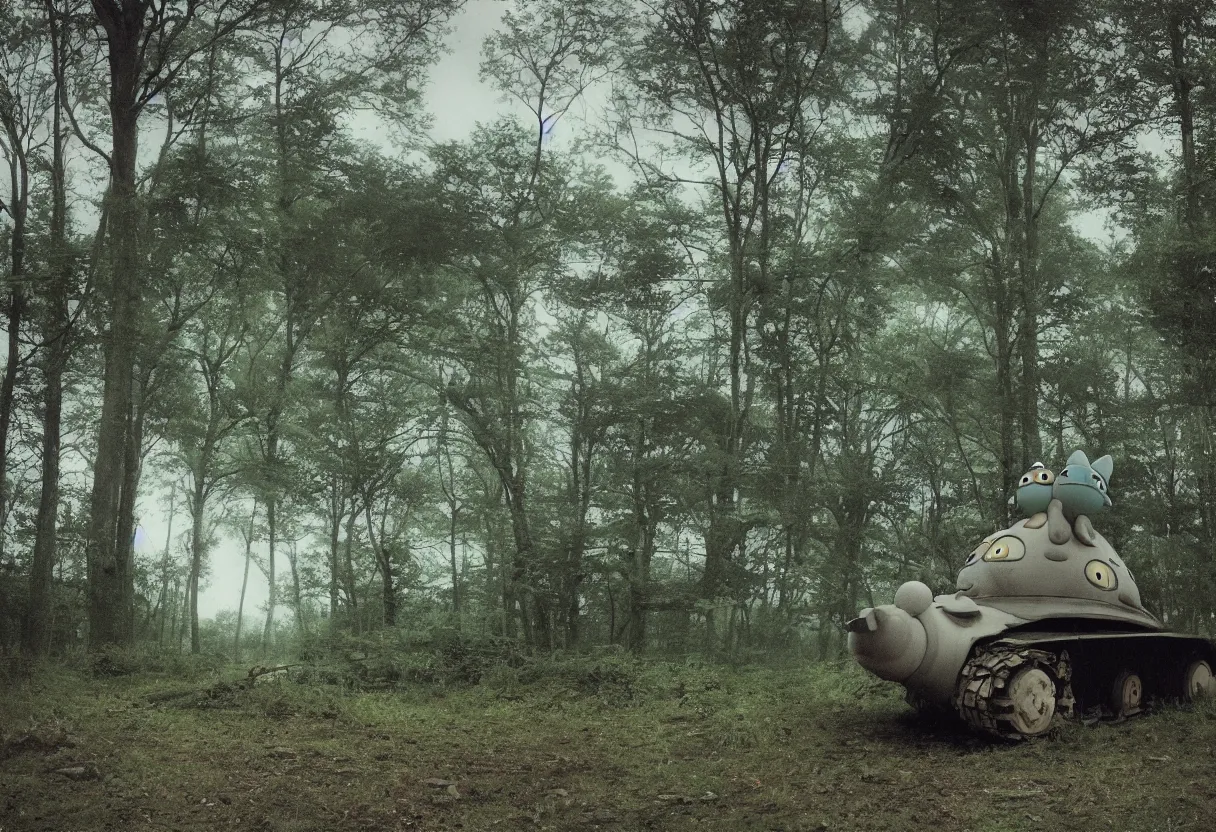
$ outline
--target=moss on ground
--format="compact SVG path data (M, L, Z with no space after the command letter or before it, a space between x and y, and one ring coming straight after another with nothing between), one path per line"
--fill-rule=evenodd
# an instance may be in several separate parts
M403 683L393 690L356 692L346 687L270 679L247 690L212 686L244 675L244 669L201 668L192 683L211 692L150 703L149 694L192 687L171 673L98 676L51 668L0 692L0 830L90 830L646 830L1035 830L1210 830L1216 808L1216 707L1167 709L1123 723L1068 727L1047 740L996 744L946 723L926 723L901 703L897 687L874 682L851 665L822 665L793 669L737 669L700 663L652 663L607 655L492 669L472 688Z

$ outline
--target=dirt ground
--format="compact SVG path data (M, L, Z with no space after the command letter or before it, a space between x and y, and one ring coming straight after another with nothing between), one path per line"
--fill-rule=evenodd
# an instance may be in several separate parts
M1216 706L1162 710L1118 724L1069 725L1043 741L996 743L954 727L921 721L899 700L897 688L875 683L846 667L785 671L676 667L646 671L644 683L616 673L610 685L485 685L446 691L429 687L362 694L280 680L213 698L199 695L151 702L148 697L181 681L145 676L100 680L56 670L0 693L0 828L1 832L115 830L698 830L1112 830L1136 832L1216 829Z

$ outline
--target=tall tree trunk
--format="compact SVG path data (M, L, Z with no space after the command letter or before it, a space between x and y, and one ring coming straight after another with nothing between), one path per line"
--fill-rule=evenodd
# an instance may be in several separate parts
M1182 5L1174 4L1169 13L1167 25L1169 36L1174 102L1179 121L1184 195L1182 218L1187 230L1193 232L1199 215L1199 178L1197 168L1195 145L1194 108L1191 92L1196 83L1188 64L1184 14Z
M777 379L774 391L779 447L778 453L775 458L782 483L781 511L781 534L782 556L778 566L775 584L779 608L786 609L790 604L790 580L795 561L799 554L799 530L804 525L800 518L798 494L803 457L799 433L796 385L790 335L792 316L792 293L790 281L785 279L782 283L784 302L776 335L778 358L773 372ZM815 459L809 461L813 469L807 473L813 480Z
M161 609L157 642L158 648L163 644L164 625L165 613L169 600L168 590L170 577L170 551L172 536L172 528L175 515L175 506L176 488L170 490L170 501L166 537L161 566L162 574L161 600L158 604Z
M132 413L128 425L128 438L124 452L122 488L119 504L119 513L116 525L116 555L129 578L121 586L121 601L123 610L134 611L134 576L135 508L142 468L142 441L145 409L143 380L138 374L133 378Z
M449 549L449 562L452 585L452 604L453 618L457 628L460 628L461 597L460 574L457 565L457 544L458 522L460 507L456 492L455 476L450 453L448 447L448 413L445 407L441 422L439 441L440 449L437 455L437 467L443 492L449 509L448 539ZM448 464L448 480L443 482L442 463L445 457Z
M1187 4L1169 4L1167 24L1174 104L1179 126L1182 163L1183 202L1179 217L1183 238L1174 258L1174 266L1184 284L1196 287L1211 286L1210 274L1205 277L1212 256L1202 250L1211 248L1204 240L1211 233L1203 221L1200 196L1211 183L1197 159L1195 129L1195 103L1192 97L1192 90L1202 83L1204 57L1192 60L1189 54ZM1216 559L1211 554L1213 538L1216 532L1211 505L1212 494L1216 491L1216 454L1212 447L1213 409L1216 405L1216 365L1209 356L1190 354L1185 359L1194 390L1190 397L1194 412L1191 421L1200 426L1192 442L1192 464L1195 470L1199 494L1201 537L1199 543L1201 580L1209 586L1216 582ZM1194 609L1198 615L1210 618L1212 603L1209 593L1199 593ZM1200 297L1207 292L1199 289Z
M1038 216L1036 212L1035 181L1037 174L1038 126L1032 121L1023 140L1025 159L1022 178L1020 263L1022 306L1018 334L1021 345L1021 405L1020 412L1022 455L1021 461L1023 470L1042 457L1042 441L1038 426L1039 372L1038 368L1039 358L1038 344L1039 326L1040 286L1038 263L1039 253Z
M343 544L344 575L347 595L351 616L356 632L359 632L358 600L353 561L353 544L357 515L357 509L352 496L351 509L346 518L345 533Z
M179 599L179 604L181 607L181 616L180 625L177 630L176 636L177 640L177 649L180 654L183 649L183 644L189 629L192 592L189 576L187 576L186 583L183 594Z
M49 250L49 275L46 285L46 308L42 331L46 343L43 364L44 383L41 452L41 487L35 525L35 539L32 559L27 614L23 629L23 650L27 656L44 656L49 649L51 593L55 561L57 557L57 519L59 502L62 396L62 378L69 352L69 329L68 288L72 272L72 262L66 241L67 204L66 193L65 133L62 122L64 87L56 80L52 127L51 206ZM64 51L56 11L48 1L52 67L56 79L62 76Z
M294 540L287 547L287 553L292 581L292 601L295 612L298 635L303 636L307 633L304 618L302 600L302 591L298 568L296 544Z
M240 643L243 619L243 609L245 601L252 551L252 544L254 539L257 503L255 499L248 529L245 535L245 553L243 574L238 604L234 642L234 660L240 663L241 657Z
M533 551L526 507L524 503L525 491L522 472L516 475L509 462L497 469L498 479L498 493L506 505L510 519L514 550L509 561L504 552L499 556L503 579L504 632L512 638L516 631L516 614L526 645L536 646L533 624L533 611L529 609L525 580L533 559Z
M377 539L371 505L371 495L365 493L363 498L365 518L369 539L369 543L377 562L382 581L383 624L388 627L395 627L397 607L394 582L394 576L391 549L382 538Z
M570 486L569 501L575 513L562 578L561 599L565 606L565 622L564 647L570 649L576 646L579 636L580 610L579 589L582 579L581 570L586 541L586 518L585 497L589 492L589 478L590 448L584 458L584 442L582 425L583 409L580 403L571 436L570 447ZM576 353L575 362L581 377L581 367Z
M499 508L502 504L503 489L500 481L495 480L492 493L485 496L492 497L482 518L485 538L486 577L498 585L490 584L499 600L499 626L501 634L506 638L514 639L517 633L513 607L513 596L510 589L509 570L505 554L501 552L499 526L497 520Z
M383 622L386 627L396 627L397 606L391 550L385 549L381 555Z
M460 573L457 564L457 541L458 519L458 508L454 498L450 505L449 538L449 556L452 584L452 591L453 617L458 630L460 626L461 602Z
M567 632L566 647L571 648L577 645L580 637L580 599L582 586L585 579L584 564L588 535L588 516L591 510L593 463L600 434L592 432L584 437L581 464L574 475L581 478L581 487L577 496L576 507L577 512L574 543L567 569L566 601L568 605L567 614ZM588 409L584 414L589 421L592 415Z
M204 479L197 470L194 474L194 487L190 502L192 524L191 535L191 562L189 575L191 652L195 654L201 653L198 612L198 592L204 549L204 531L206 492ZM205 471L207 463L203 460L198 467Z
M628 565L626 609L628 614L627 625L627 646L636 653L645 649L647 634L647 619L650 605L651 565L654 550L655 532L655 521L651 499L651 483L647 480L644 467L649 455L647 451L648 433L646 418L638 417L632 443L632 499L633 543Z
M110 238L111 265L107 295L110 325L103 338L104 366L102 401L87 534L90 647L129 643L132 637L130 600L133 578L118 531L127 446L131 439L132 392L141 286L138 241L139 213L136 188L136 177L141 51L140 46L148 3L93 0L92 5L107 38L110 71L109 100L112 140L109 189L106 197Z
M266 655L271 645L275 606L277 599L277 586L275 573L276 515L277 496L272 493L266 503L268 544L268 595L267 610L262 639L262 654Z
M59 492L63 365L66 359L66 347L52 345L45 358L45 385L43 393L43 415L41 488L35 524L36 530L31 570L27 616L24 629L24 650L27 655L43 656L49 647L49 613L54 565L57 557L56 539ZM66 310L66 303L55 308ZM58 338L67 338L65 333Z
M339 549L341 522L345 512L345 500L338 477L335 475L330 477L330 518L329 565L330 569L329 592L329 626L332 633L337 631L338 594L340 568L339 563Z
M7 324L7 356L3 378L0 382L0 560L4 554L5 544L4 530L10 510L8 476L8 459L9 437L16 381L21 363L21 349L20 332L26 307L25 280L26 223L29 197L29 178L23 146L24 138L12 119L0 113L7 130L10 153L11 203L8 208L13 221L10 243L10 268L6 314Z
M275 479L266 502L268 543L268 579L270 584L267 614L263 634L263 654L268 649L273 637L274 612L277 601L275 566L278 532L280 441L280 423L293 375L296 353L310 324L300 316L305 314L301 308L310 300L302 297L305 293L297 282L299 275L293 271L288 246L284 239L280 239L277 257L277 268L286 307L286 319L284 323L284 349L276 380L275 399L267 415L267 443L263 461ZM284 103L284 91L291 69L284 64L284 54L281 48L275 51L273 96L278 217L281 231L285 232L292 217L293 194L290 173L291 149L288 142L290 126Z
M1010 518L1010 509L1004 497L1011 492L1019 473L1016 455L1016 415L1019 410L1013 379L1013 361L1014 353L1012 313L1008 297L1007 285L1006 261L996 256L991 266L994 287L996 364L995 369L997 401L1001 403L998 424L999 447L998 452L1000 494L996 496L995 515L1002 527L1008 525Z
M180 579L175 577L173 581L172 608L173 608L172 617L170 624L170 639L176 639L178 631L178 616L181 608L180 585ZM180 653L180 639L177 644Z
M633 548L627 587L627 645L633 652L640 652L645 649L647 636L647 618L651 602L650 592L651 586L651 563L653 558L654 544L653 530L644 519L635 531L635 543Z

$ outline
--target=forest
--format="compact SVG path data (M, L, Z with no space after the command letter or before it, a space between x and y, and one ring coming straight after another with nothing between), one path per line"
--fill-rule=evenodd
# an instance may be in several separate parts
M1216 709L1202 704L1005 747L913 719L888 686L845 661L845 623L914 579L945 593L977 542L1016 519L1015 488L1034 462L1060 466L1073 451L1113 458L1112 510L1097 525L1134 572L1145 606L1172 630L1216 636L1216 1L1169 0L0 0L0 326L6 335L0 395L0 830L16 829L691 829L1209 829ZM455 138L432 115L441 63L476 21L478 42L460 47L502 104ZM205 592L228 600L215 615L199 614Z
M1 10L4 314L8 350L0 392L0 646L34 656L110 646L258 654L381 630L467 632L506 639L531 652L618 644L633 652L837 655L843 621L908 578L945 588L974 542L1010 520L1010 495L1024 470L1081 448L1116 459L1107 535L1136 571L1149 608L1174 628L1211 632L1215 590L1216 281L1212 278L1216 108L1209 84L1216 9L1209 3L1017 0L528 2L487 6L502 19L481 47L481 74L513 107L456 141L431 141L422 91L463 4L455 0L209 0L102 2L11 0ZM200 622L197 595L208 585L231 586L236 609ZM166 543L135 550L143 513L168 516ZM243 575L212 570L210 553L221 544L244 551ZM249 582L265 582L270 598L259 610L243 603Z
M12 1L1 13L6 355L0 409L0 644L33 655L110 645L236 652L374 631L453 629L512 639L530 651L617 644L634 651L737 653L791 648L834 656L844 620L909 577L945 587L976 540L1010 520L1009 496L1025 469L1081 447L1116 459L1109 537L1137 572L1150 609L1176 628L1210 631L1215 600L1216 306L1211 252L1216 104L1208 88L1216 11L1205 2L931 2L522 2L508 6L481 50L481 73L515 108L455 141L430 141L422 91L461 4L455 0ZM235 614L199 621L200 587L241 586ZM169 514L167 543L135 553L141 512ZM242 547L243 575L209 568L217 544ZM249 581L269 586L263 610L243 605Z

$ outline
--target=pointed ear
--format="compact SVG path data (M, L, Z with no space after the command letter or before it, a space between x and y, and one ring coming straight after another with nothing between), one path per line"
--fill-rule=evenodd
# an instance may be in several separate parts
M1113 461L1110 455L1106 455L1094 461L1091 466L1106 482L1109 486L1111 476L1113 469Z
M1078 465L1083 465L1089 468L1089 462L1085 453L1081 450L1077 450L1070 455L1067 461L1067 466Z

